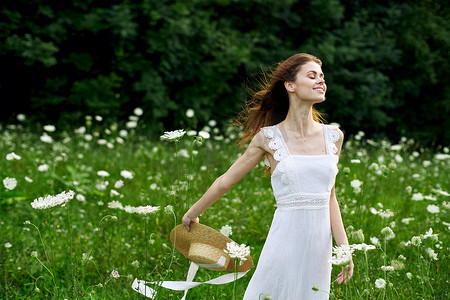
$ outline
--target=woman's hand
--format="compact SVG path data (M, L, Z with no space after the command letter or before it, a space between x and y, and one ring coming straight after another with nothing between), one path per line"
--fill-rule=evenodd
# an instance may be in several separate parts
M337 283L340 284L343 282L346 284L349 279L353 276L354 265L352 260L351 260L348 267L343 267L341 272L338 275Z
M190 230L190 224L193 223L199 223L199 218L194 218L190 217L187 213L183 216L182 221L182 225L186 228L189 233Z

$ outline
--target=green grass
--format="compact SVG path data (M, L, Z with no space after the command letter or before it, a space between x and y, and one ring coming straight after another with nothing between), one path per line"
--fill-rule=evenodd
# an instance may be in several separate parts
M224 140L216 133L202 145L193 144L193 137L186 136L177 144L153 140L130 130L122 143L117 142L118 130L90 126L88 131L94 138L90 141L84 139L87 133L61 132L48 133L56 140L51 143L41 142L40 135L18 126L1 127L0 144L0 181L7 177L17 178L17 186L9 191L0 183L1 228L0 243L0 295L5 299L76 298L85 299L141 299L146 298L130 289L134 278L150 281L169 280L185 280L189 261L173 249L168 236L172 228L179 223L185 211L203 194L214 179L224 173L241 153L234 144L235 133L226 131ZM367 262L363 252L354 252L355 274L347 285L331 284L334 299L448 299L448 236L450 221L448 217L450 160L447 154L448 148L438 149L447 158L438 156L425 149L418 148L415 141L402 139L396 151L388 141L370 141L358 136L347 139L342 151L336 183L336 191L344 223L351 243L360 242L355 231L362 229L365 244L373 244L370 238L377 237L381 243L376 250L367 251ZM263 174L261 163L200 217L200 222L217 229L227 224L233 228L232 240L251 246L253 260L257 263L275 208L269 177ZM65 206L42 211L34 210L29 204L36 198L74 189L76 195L85 195L85 201L74 199ZM233 283L225 285L202 285L189 291L187 299L232 299ZM146 217L107 207L114 200L130 206L148 205L159 206L159 211ZM412 237L425 234L431 227L438 240L424 239L419 246L404 246ZM200 269L194 281L204 281L225 273ZM254 269L237 282L237 296L241 299ZM161 289L156 299L180 299L184 293ZM379 269L383 265L391 265L393 259L404 263L404 268L386 272ZM388 225L397 236L385 242L381 230ZM394 212L394 216L385 218L370 211L374 209ZM387 279L386 289L375 288L375 281L379 278ZM362 181L361 191L357 194L351 185L353 179ZM123 170L132 171L134 179L125 179L119 174ZM13 152L20 156L21 160L5 160L6 155ZM173 205L175 214L166 214L163 209L168 205ZM439 213L432 213L427 210L428 205L437 205ZM437 253L437 260L432 259L427 252L428 247ZM42 233L42 244L37 228L23 223L29 219ZM112 270L117 270L121 278L113 279L110 275ZM86 263L82 262L83 253L94 257ZM106 139L111 145L98 145L98 138ZM111 175L103 178L96 174L102 169ZM121 178L125 185L119 189L113 186ZM411 199L419 194L430 197L417 201ZM37 171L42 164L49 165L48 171ZM339 268L333 268L332 280L336 279ZM109 183L104 190L98 188L102 181ZM135 260L139 262L139 269L132 265ZM115 190L121 195L112 195L110 190ZM408 225L404 218L414 218ZM33 182L26 181L25 176L31 178ZM37 258L31 255L37 250Z

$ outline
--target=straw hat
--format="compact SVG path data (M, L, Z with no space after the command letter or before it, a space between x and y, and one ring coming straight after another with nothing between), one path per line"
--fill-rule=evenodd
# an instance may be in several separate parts
M219 261L221 266L202 266L210 270L221 271L226 270L235 271L235 265L230 256L222 250L227 249L227 243L234 241L219 232L205 225L198 223L191 223L190 226L191 229L189 233L183 225L176 226L170 233L170 241L174 244L176 249L180 251L184 256L193 262L201 265L204 264L218 264ZM253 262L251 256L247 256L247 260L243 261L242 265L238 265L238 271L241 272L247 271L253 267Z

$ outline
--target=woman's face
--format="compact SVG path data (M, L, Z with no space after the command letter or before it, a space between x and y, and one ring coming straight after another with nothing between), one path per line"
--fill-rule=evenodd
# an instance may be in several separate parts
M301 66L298 72L295 81L287 83L286 86L287 90L292 94L296 95L300 100L307 101L311 101L315 103L321 102L325 100L325 95L327 88L325 82L324 75L321 68L317 63L311 61Z

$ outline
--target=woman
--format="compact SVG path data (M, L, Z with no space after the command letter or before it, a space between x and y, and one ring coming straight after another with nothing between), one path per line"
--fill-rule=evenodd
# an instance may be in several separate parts
M319 59L309 54L301 53L292 56L278 65L261 91L255 93L237 123L244 125L244 135L241 142L251 141L245 152L224 174L217 178L203 196L187 211L182 220L183 224L189 232L191 222L196 222L198 216L223 195L259 163L266 156L265 163L270 168L273 191L277 202L277 206L269 233L258 262L256 269L244 295L245 300L259 299L261 295L270 295L272 299L280 300L293 299L328 299L330 289L332 234L338 246L348 243L336 197L334 186L338 160L343 142L343 133L337 127L320 123L320 115L312 106L324 101L327 88ZM347 272L344 268L336 280L338 284L345 283L352 277L354 265L351 261ZM312 291L313 286L322 291Z

